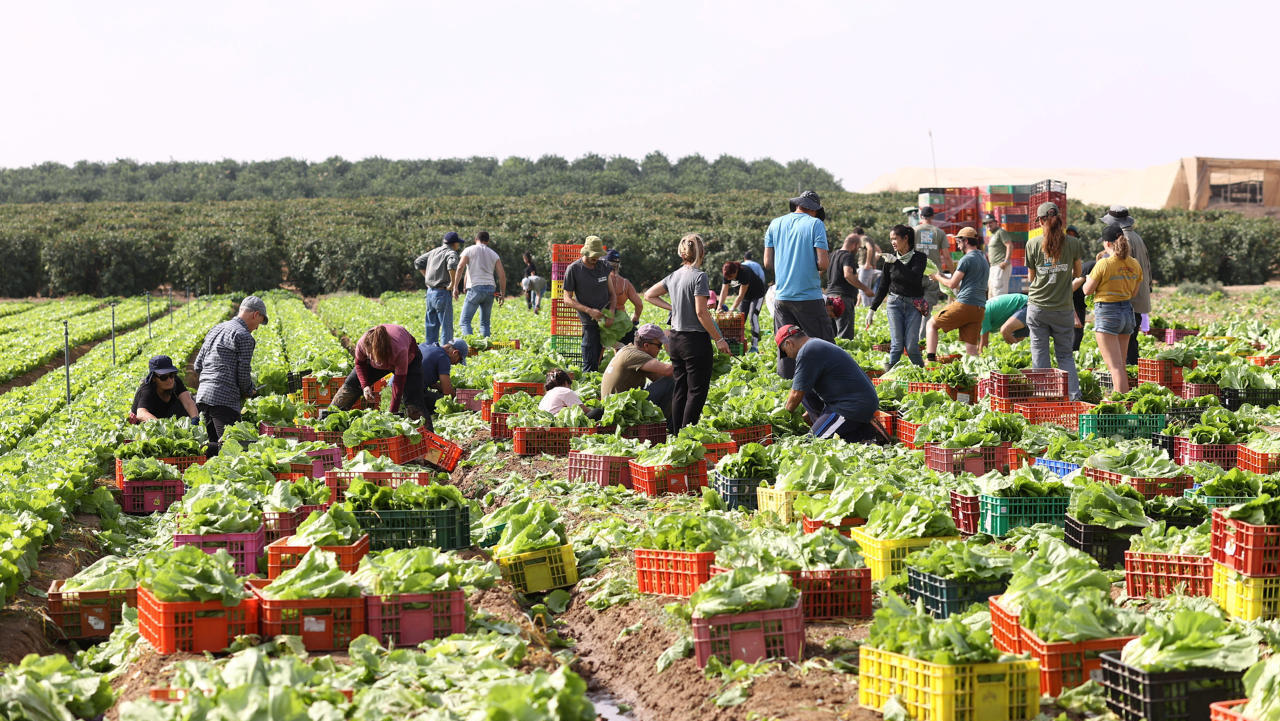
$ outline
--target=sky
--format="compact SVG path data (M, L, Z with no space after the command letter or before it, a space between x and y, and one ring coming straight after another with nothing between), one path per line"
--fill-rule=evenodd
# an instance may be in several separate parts
M472 2L80 2L11 3L0 26L0 65L6 69L0 122L0 168L129 158L140 162L347 158L539 157L544 154L642 157L655 149L668 154L809 160L831 171L851 191L898 167L931 165L930 132L938 167L1138 168L1171 162L1185 155L1280 159L1280 74L1263 30L1280 23L1280 4L1269 2L930 2L589 1Z

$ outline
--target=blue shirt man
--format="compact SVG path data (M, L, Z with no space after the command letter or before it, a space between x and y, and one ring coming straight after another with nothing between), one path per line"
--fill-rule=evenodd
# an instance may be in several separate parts
M823 211L818 196L810 190L790 201L792 213L773 219L765 235L765 264L774 268L776 281L775 296L778 301L802 301L823 300L821 271L826 268L828 247L825 225L818 215Z

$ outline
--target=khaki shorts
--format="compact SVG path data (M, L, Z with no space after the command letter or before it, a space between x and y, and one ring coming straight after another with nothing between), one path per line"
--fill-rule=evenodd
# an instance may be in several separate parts
M981 328L985 313L984 307L953 302L948 305L934 318L935 326L939 332L958 330L960 339L964 342L976 345L980 342Z

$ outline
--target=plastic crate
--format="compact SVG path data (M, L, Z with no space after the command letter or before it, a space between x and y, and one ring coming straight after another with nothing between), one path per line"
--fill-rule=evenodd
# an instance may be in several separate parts
M712 314L715 322L721 333L727 340L740 342L744 342L746 316L742 312L730 312L716 312Z
M1067 514L1064 529L1064 536L1067 544L1092 556L1103 569L1119 568L1123 567L1125 553L1129 547L1131 537L1142 530L1135 527L1123 527L1119 529L1111 529L1098 525L1084 524Z
M890 412L876 411L874 415L875 420L879 421L881 426L889 437L896 438L896 423L898 419L898 412Z
M1155 433L1151 435L1151 443L1153 447L1164 450L1167 457L1171 460L1176 459L1176 436L1159 433Z
M1035 717L1039 713L1041 688L1034 660L951 665L935 664L865 645L859 651L858 704L881 711L890 700L896 699L904 706L908 717L920 721L1010 721Z
M553 263L568 265L580 258L583 245L579 244L553 244L551 247Z
M1200 330L1194 329L1164 329L1163 336L1164 343L1171 345L1175 344L1183 338L1198 335Z
M916 448L915 439L920 424L909 422L899 417L895 424L895 432L897 439L910 448Z
M467 408L468 411L477 412L481 411L481 406L482 402L478 397L483 391L479 389L455 389L455 401Z
M1113 485L1128 485L1148 499L1158 496L1165 496L1182 497L1187 490L1191 489L1194 482L1190 475L1185 475L1166 478L1142 477L1133 477L1109 471L1088 467L1084 467L1083 472L1086 477L1092 480Z
M285 537L266 545L268 564L268 579L275 579L282 573L297 566L303 556L313 547L305 545L298 545L291 543L293 536ZM338 566L343 572L354 573L358 568L359 562L369 552L371 544L369 535L363 535L353 544L342 546L320 546L322 550L332 552L337 556Z
M913 552L929 545L936 541L961 541L961 536L882 540L872 537L861 528L852 528L849 537L859 544L866 563L871 570L871 580L878 581L902 572L904 559Z
M343 502L347 490L354 479L361 478L380 487L395 488L406 483L414 483L425 486L433 482L435 473L428 471L370 471L336 470L325 473L325 483L329 490L329 505Z
M725 443L720 443L704 444L705 454L704 459L708 467L713 467L724 457L737 451L737 444L732 441Z
M1020 616L1011 612L1000 603L1000 596L992 596L988 601L991 619L991 629L993 644L997 650L1007 653L1023 654L1022 631L1019 621Z
M1240 520L1226 518L1224 507L1212 510L1211 535L1211 556L1214 562L1223 564L1234 571L1253 577L1280 577L1280 525L1269 526L1248 524Z
M223 534L173 534L173 548L189 545L196 546L209 555L220 549L225 549L235 562L236 574L243 576L258 573L258 560L265 546L265 524L254 532Z
M155 459L161 462L175 467L181 473L192 466L203 464L206 460L206 456L186 456L182 457L164 457ZM117 487L123 489L126 481L123 471L125 459L115 458L115 480ZM165 480L181 480L180 476L178 479L162 479Z
M728 478L716 471L711 472L711 486L719 495L728 509L744 508L749 511L755 511L758 507L758 486L764 479L738 479Z
M634 555L638 586L640 593L688 597L711 577L711 567L715 559L715 552L686 552L635 548Z
M870 569L866 568L782 571L791 578L793 584L800 592L803 617L806 622L851 618L870 618L872 614L873 597Z
M1280 577L1253 577L1242 574L1215 560L1212 571L1211 597L1219 606L1231 616L1246 621L1275 619L1280 617Z
M979 495L980 513L979 531L997 537L1001 537L1009 533L1012 529L1042 523L1052 524L1061 527L1065 525L1065 515L1070 499L1065 497L1026 498L1018 497L999 497Z
M1280 364L1280 355L1251 355L1246 357L1246 360L1252 365L1260 367L1265 367Z
M203 602L164 602L157 599L145 588L139 587L137 591L138 626L141 637L147 640L158 654L220 652L227 648L238 636L259 633L259 608L256 597L245 599L235 606L226 607L218 600Z
M1152 435L1160 432L1166 425L1165 414L1083 414L1079 416L1078 433L1082 438L1092 434L1101 437L1119 436L1124 439L1149 439Z
M1248 699L1238 699L1234 700L1217 702L1210 704L1210 721L1255 721L1247 717L1238 711L1248 702Z
M1180 465L1188 465L1192 463L1201 462L1216 465L1227 470L1235 468L1237 464L1237 444L1204 444L1192 443L1188 438L1177 436L1175 442L1175 454L1174 461Z
M53 580L50 586L47 597L47 615L64 639L106 638L121 621L123 605L137 607L137 587L91 591L62 591L63 580Z
M408 437L399 435L388 438L379 438L367 440L353 447L347 448L347 458L353 458L363 450L375 456L389 458L393 463L404 464L421 459L432 447L427 440L429 431L419 431L421 437L418 442L411 442Z
M527 428L512 428L513 450L518 455L538 455L545 454L557 456L568 456L572 438L585 435L592 435L598 433L598 428L594 427L571 428L551 427Z
M1183 385L1183 367L1175 365L1173 361L1148 359L1140 358L1138 364L1138 383L1151 382L1172 389L1176 395L1180 392ZM1188 369L1196 367L1193 360Z
M465 454L461 446L446 439L432 432L422 431L423 440L426 445L426 449L417 460L450 473L456 469L459 462Z
M1205 396L1213 396L1221 398L1222 394L1221 388L1215 383L1196 383L1184 382L1180 396L1185 399L1193 399Z
M485 422L491 422L492 408L493 404L492 400L487 399L481 401L481 419Z
M558 280L563 281L566 272L568 267L572 261L567 261L563 262L553 262L551 268L551 278L554 280Z
M699 666L705 666L711 656L715 656L727 664L735 660L752 663L768 658L786 658L798 663L802 660L805 642L804 619L800 601L789 608L720 615L706 618L696 617L691 620L696 660Z
M813 496L830 494L832 491L816 491L808 492L789 490L779 490L758 485L757 490L757 510L763 512L771 512L777 515L783 523L792 523L800 518L794 511L794 500L802 494Z
M307 376L302 379L302 399L305 404L317 406L326 406L332 403L333 397L340 391L346 380L346 376L333 377L322 383L313 376ZM381 403L369 404L361 396L352 404L352 409L364 409L377 406ZM376 380L372 387L373 391L380 396L387 383L386 377Z
M470 513L467 506L436 509L408 510L374 510L353 512L361 528L370 537L370 551L428 546L446 550L470 548Z
M667 494L685 494L698 495L708 482L706 462L701 460L692 465L680 467L668 466L643 466L631 458L628 465L634 490L652 498Z
M1002 460L1008 457L999 446L982 446L966 448L944 448L934 443L924 443L925 463L928 468L937 472L955 473L968 472L978 476L1000 468Z
M317 510L324 510L324 505L305 505L290 511L278 512L263 512L264 534L264 540L268 543L293 534L299 524L308 517L311 512Z
M1039 663L1041 689L1044 694L1056 697L1066 690L1080 685L1090 680L1101 680L1101 653L1109 651L1120 651L1134 636L1095 639L1077 642L1045 642L1029 629L1021 627L1023 650Z
M1254 497L1228 497L1206 496L1200 493L1198 487L1194 487L1183 492L1184 497L1195 500L1211 509L1215 508L1232 506L1249 501L1254 499Z
M948 579L909 567L907 567L907 596L912 602L922 598L925 609L936 618L944 619L955 613L964 612L974 604L986 604L991 596L1003 593L1008 586L1008 579L970 583Z
M949 506L952 519L960 533L964 535L973 535L977 533L980 525L981 509L978 496L962 494L952 489L949 493Z
M1077 464L1040 457L1034 460L1034 466L1042 468L1060 477L1064 477L1081 468L1081 466Z
M988 377L988 395L1005 400L1020 401L1040 400L1045 401L1066 401L1068 393L1067 372L1056 369L1026 369L1017 374L991 373Z
M1021 402L1014 405L1014 411L1026 418L1029 423L1042 425L1052 424L1073 430L1077 429L1079 424L1079 417L1093 409L1095 405L1079 401L1049 401L1030 403Z
M668 430L665 423L650 423L646 424L639 424L621 429L621 437L635 440L648 441L654 444L662 443L666 442L668 435ZM727 431L732 435L733 431Z
M1244 470L1264 475L1280 472L1280 453L1267 453L1254 450L1243 444L1237 444L1237 467Z
M366 633L366 602L364 597L280 600L267 597L262 591L270 582L264 579L251 579L248 584L259 601L262 635L267 638L283 635L299 636L307 651L344 651L352 640Z
M1280 404L1280 389L1248 389L1222 388L1222 402L1225 407L1233 411L1237 410L1243 405L1248 404L1264 408Z
M491 412L490 421L490 428L491 438L495 440L502 440L513 438L512 430L507 424L507 420L513 414L507 413Z
M1115 388L1110 372L1103 370L1094 371L1094 377L1098 380L1100 387L1109 393L1114 392ZM1138 377L1135 375L1129 375L1127 388L1132 389L1138 385Z
M545 386L541 383L519 382L507 382L493 381L491 396L492 400L496 402L506 395L523 392L531 396L543 396L545 393Z
M738 447L742 447L748 443L759 443L762 445L770 445L773 441L773 430L772 425L768 424L733 429L726 429L725 432L729 434Z
M1210 704L1239 698L1244 694L1243 671L1232 672L1206 668L1195 668L1182 671L1148 672L1125 664L1118 651L1102 653L1102 684L1105 690L1107 707L1123 721L1210 721Z
M570 449L568 454L567 473L567 480L594 483L603 487L616 485L631 489L632 485L629 465L631 458L626 456L612 456L582 453Z
M834 529L841 535L849 537L852 528L865 525L866 519L848 516L841 518L838 524L816 519L811 519L806 516L801 516L801 523L802 529L805 534L815 533L824 528L830 528Z
M301 441L317 441L315 429L307 426L278 426L270 425L265 422L258 423L258 431L260 435L281 438L289 438Z
M499 556L493 557L499 566L502 578L523 593L536 593L563 587L573 586L578 581L578 572L574 550L571 543L559 546L506 557Z
M1209 556L1180 555L1131 551L1125 552L1125 570L1126 594L1135 597L1149 596L1155 598L1160 598L1177 593L1189 596L1211 596L1212 562Z
M121 504L123 512L131 514L147 514L166 511L172 504L180 500L186 492L183 481L179 480L141 481L124 481L121 485Z
M441 592L379 596L365 595L366 633L388 647L414 646L428 640L445 637L466 631L466 593L461 590Z
M918 382L908 382L908 393L914 394L918 393L939 392L960 403L974 403L977 397L975 388L971 387L961 388L940 383Z
M1194 425L1199 423L1206 408L1193 406L1185 406L1181 407L1169 408L1166 413L1166 419L1168 423L1183 423L1189 425Z

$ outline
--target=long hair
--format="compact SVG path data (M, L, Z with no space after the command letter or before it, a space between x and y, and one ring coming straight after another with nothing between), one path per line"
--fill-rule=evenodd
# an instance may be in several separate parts
M375 326L362 337L361 341L367 354L375 367L383 367L389 363L392 355L392 346L390 338L385 326L380 324Z
M570 375L563 369L556 368L547 372L544 386L544 390L549 391L560 386L568 387L572 385L572 380Z
M1040 220L1044 231L1044 251L1046 255L1056 261L1060 258L1066 236L1061 216L1056 213L1052 213Z
M907 240L908 246L910 250L914 250L916 246L916 240L914 231L911 227L900 224L891 228L891 233Z
M702 237L696 233L690 233L683 237L680 242L678 248L679 257L686 263L699 268L705 255L705 245Z
M1115 257L1121 260L1126 260L1131 257L1131 247L1126 235L1121 231L1117 237L1113 241L1112 252Z

